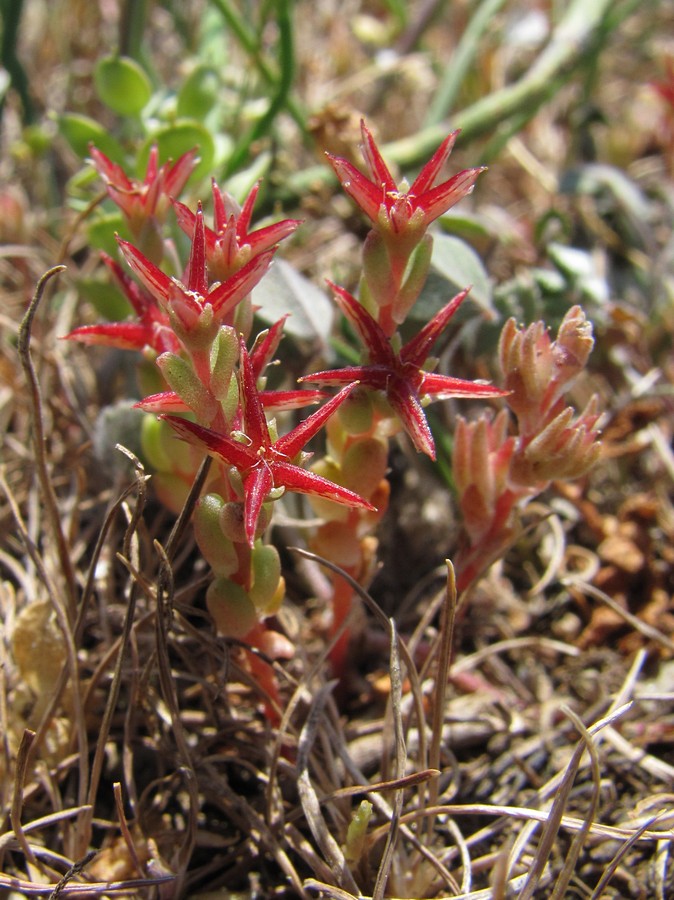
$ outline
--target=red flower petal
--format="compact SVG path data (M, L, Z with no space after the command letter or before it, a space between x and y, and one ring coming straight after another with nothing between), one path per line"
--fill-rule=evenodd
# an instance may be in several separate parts
M419 395L428 395L436 399L449 399L455 397L477 398L486 397L494 398L507 396L510 392L493 386L489 384L476 382L433 373L425 373L419 391Z
M275 461L273 466L274 478L276 486L282 485L293 492L319 496L341 504L373 511L377 508L356 493L312 472L295 465L281 461Z
M256 452L245 445L223 435L185 419L170 415L163 415L159 417L168 422L181 438L201 448L206 452L217 456L230 465L234 466L244 473L260 461Z
M125 322L121 323L108 323L78 327L65 336L68 340L75 340L88 345L102 345L124 349L132 349L141 350L145 347L152 344L152 331L144 324L133 322Z
M299 409L318 403L329 396L326 392L317 389L313 390L302 389L300 390L275 390L261 391L259 395L266 412L285 411Z
M431 348L461 304L469 292L470 287L458 294L435 315L401 350L400 357L404 362L420 367L424 364L430 353Z
M363 120L361 120L361 132L363 140L361 147L365 160L373 180L375 187L379 187L384 197L390 191L397 192L397 185L381 154L371 133L367 128Z
M198 162L198 149L196 147L181 155L175 163L166 165L164 184L165 193L171 197L176 196L181 193L187 181L192 173Z
M268 328L258 334L250 354L250 360L256 380L262 374L273 358L276 351L283 336L283 330L288 313Z
M377 187L349 162L342 158L326 154L326 155L343 187L346 192L369 218L376 224L380 208L385 201L385 193L381 187Z
M418 197L430 189L433 185L452 150L457 137L460 133L460 129L449 134L444 140L429 162L424 165L410 189L410 195Z
M267 448L271 446L271 441L268 426L263 407L257 387L255 374L246 348L245 341L241 337L240 344L240 392L243 411L244 431L252 442L253 447L258 448L263 447Z
M391 381L387 393L388 401L397 414L404 428L418 451L424 453L434 460L436 458L434 441L422 406L417 393L409 382L402 378L396 378Z
M255 257L224 282L212 289L206 298L220 318L224 318L231 311L244 299L261 279L271 263L275 251L271 250Z
M356 384L350 384L333 397L319 409L302 422L286 435L279 438L274 445L275 450L292 460L316 434L327 420L355 388Z
M395 357L388 338L379 324L362 305L359 301L344 289L328 281L329 285L333 291L336 303L358 333L360 340L367 349L371 362L386 365L394 365Z
M264 500L275 485L270 467L262 460L257 467L251 470L244 480L244 491L245 495L244 508L244 524L246 536L250 547L254 546L257 524Z
M356 381L374 389L384 389L388 378L391 372L390 368L383 366L364 365L347 367L340 369L320 371L298 379L301 383L305 381L330 385L350 384Z
M427 191L420 196L416 198L415 205L423 210L426 216L426 224L429 224L449 209L465 196L470 193L478 176L484 171L486 167L480 167L462 171L447 181L438 186Z
M188 264L185 276L185 280L188 290L202 297L208 293L208 280L206 264L206 246L204 228L203 211L199 202L197 209L192 237L192 245Z
M162 271L142 254L138 249L128 242L117 238L121 251L129 265L141 281L154 297L166 303L175 290L176 282Z
M174 199L172 203L178 224L181 229L187 236L191 238L194 232L196 221L196 214L191 211L186 205ZM208 227L204 227L207 256L214 252L216 245L216 233Z
M147 396L133 406L139 408L147 412L161 413L184 412L190 412L189 408L186 403L182 400L178 394L172 391L167 391Z

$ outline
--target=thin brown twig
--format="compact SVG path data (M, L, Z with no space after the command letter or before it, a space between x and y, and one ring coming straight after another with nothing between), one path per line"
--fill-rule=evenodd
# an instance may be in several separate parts
M49 471L46 452L46 438L42 416L42 401L40 385L34 368L30 349L32 328L35 315L50 281L66 269L64 265L57 265L45 272L39 280L33 296L19 328L17 346L17 351L28 385L30 400L30 414L32 427L36 469L49 524L56 546L67 598L66 607L70 621L74 620L77 601L76 579L68 545L63 531L58 505Z
M37 868L38 864L25 836L21 820L21 815L23 807L23 790L26 778L30 753L35 737L35 732L25 728L16 757L16 769L14 779L14 790L10 813L11 826L17 841L27 861Z
M84 813L80 821L78 831L80 836L79 855L83 853L90 840L93 811L103 769L107 742L120 693L125 655L134 622L137 598L137 585L132 581L127 602L122 633L110 688L99 731L94 758L92 763L88 796L89 812ZM125 451L134 464L135 484L137 491L137 501L129 519L123 542L123 552L127 555L131 555L131 544L144 510L146 495L146 481L144 469L139 460L130 451Z

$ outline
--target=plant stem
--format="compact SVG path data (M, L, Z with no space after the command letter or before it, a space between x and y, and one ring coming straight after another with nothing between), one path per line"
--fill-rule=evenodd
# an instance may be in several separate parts
M280 76L266 112L253 126L234 149L226 165L225 173L227 177L240 170L249 154L251 145L270 130L276 116L287 103L294 75L294 51L292 21L290 13L290 0L278 0L277 9L277 18L279 33L279 46Z
M493 17L504 4L505 0L484 0L473 15L447 65L425 120L425 126L436 125L446 118L451 110L463 80L474 61L479 48L479 40Z
M35 111L29 88L28 78L24 69L16 54L19 26L23 5L23 0L0 0L0 12L3 25L0 49L0 60L10 77L11 86L15 89L21 99L24 123L29 124L35 120ZM4 107L5 96L0 99L0 118Z
M560 78L567 82L573 73L592 55L596 54L600 45L634 9L635 0L629 0L619 5L613 0L573 0L564 16L555 29L550 42L519 81L481 99L452 117L451 129L460 128L463 145L487 132L495 130L496 126L514 116L521 116L522 124L533 116L543 103L558 90ZM436 149L449 131L446 121L429 126L409 137L391 143L380 149L387 159L403 168L412 168ZM285 202L316 189L317 185L334 183L335 177L329 166L315 166L288 178L278 187L277 195Z
M119 54L140 61L142 57L142 47L147 11L147 0L127 0L122 11L119 28Z
M230 29L250 58L261 77L267 85L278 88L280 82L287 74L282 69L280 73L266 61L260 52L258 41L249 28L233 8L229 0L211 0L212 4L218 9ZM297 102L285 92L284 105L303 133L307 133L306 115ZM289 15L288 0L283 0L279 4L279 30L283 30L282 18ZM281 34L281 43L284 39ZM276 94L280 93L277 88Z

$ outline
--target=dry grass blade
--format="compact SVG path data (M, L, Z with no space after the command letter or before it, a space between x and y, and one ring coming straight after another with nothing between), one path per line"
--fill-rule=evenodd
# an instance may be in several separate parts
M121 833L134 866L139 875L143 878L144 874L128 824L124 810L124 803L122 795L122 785L117 781L113 786L115 805Z
M136 880L131 879L107 882L88 882L84 884L66 884L60 891L60 896L73 894L81 898L85 890L90 896L105 895L110 893L131 894L136 891L146 888L169 884L175 880L175 875L166 876ZM23 894L30 896L43 896L50 895L53 890L53 885L41 885L0 873L0 887L13 891L19 891Z
M418 785L438 776L441 772L436 769L430 769L415 773L404 777L390 780L339 788L323 799L325 800L357 796L365 794L396 790L401 790Z
M394 728L394 774L396 779L400 779L404 774L406 761L406 750L402 718L402 682L397 633L394 621L389 619L390 647L390 675L391 683L390 706ZM403 790L396 790L388 835L373 890L373 900L382 900L393 862L403 804Z
M356 900L351 893L311 878L305 880L304 887L308 890L318 891L324 896L333 900ZM363 895L359 894L360 900L364 900Z
M622 845L603 873L592 894L589 900L600 900L604 896L604 892L614 875L618 867L629 851L650 828L650 826L656 823L659 817L656 816L646 822L626 841Z
M653 882L655 895L654 900L666 900L665 889L666 891L667 872L670 854L670 842L666 841L662 841L658 846L656 855L653 866Z
M10 820L14 834L26 858L32 865L37 866L37 862L25 836L21 821L21 815L23 804L23 791L28 765L30 751L35 738L35 732L25 728L17 755L13 797L11 807Z
M321 811L321 805L310 778L308 769L310 751L315 741L320 722L324 712L329 693L334 689L335 683L324 684L315 695L309 715L300 733L297 756L297 786L303 811L312 834L331 869L338 884L358 895L358 888L339 845L329 831Z
M97 855L97 851L91 851L85 855L82 859L74 863L64 875L49 896L49 900L55 900L62 895L66 887L77 875L81 874L86 867Z
M453 638L454 625L457 607L457 596L455 575L452 563L446 560L447 574L446 587L440 629L440 642L435 675L431 724L432 737L429 753L429 767L440 770L441 750L446 694L449 675ZM430 785L430 805L437 805L439 788L437 780ZM429 836L433 829L433 821L429 818L427 827Z
M556 881L550 900L563 900L569 883L574 873L579 856L597 814L599 802L601 773L597 748L578 717L569 708L563 708L563 712L571 718L582 737L582 741L590 756L592 773L592 789L589 809L584 821L584 827L574 835L571 847L565 860L564 865Z
M465 804L446 804L406 813L401 816L401 824L415 821L421 817L442 815L457 816L488 816L497 818L501 817L544 824L548 822L549 813L531 807L469 803ZM589 831L593 836L622 841L631 839L635 832L634 828L612 826L594 822L590 826ZM674 840L674 831L670 830L640 831L638 840L645 842L656 842L667 839ZM585 828L585 820L571 815L562 815L560 823L563 828L573 833L581 831ZM468 847L484 839L485 835L481 830L466 841ZM384 835L388 826L384 826L373 832L373 838Z
M81 807L85 807L89 768L88 751L88 738L82 703L82 687L80 681L76 647L67 610L63 604L61 594L54 583L38 550L30 536L17 502L4 476L4 472L0 468L0 485L5 493L19 534L26 550L38 573L42 584L49 598L57 622L63 638L66 654L66 664L64 674L57 687L62 689L69 677L72 691L73 713L76 728L79 756L78 798ZM48 721L44 716L40 729L36 732L35 745L39 746L46 732Z
M119 642L115 667L106 705L101 722L94 758L92 763L88 799L90 810L80 822L80 848L84 849L90 842L93 810L98 792L105 759L106 747L121 688L123 667L135 617L137 594L137 584L132 582L128 595L122 635ZM137 499L135 507L130 516L123 543L123 552L128 558L131 554L131 548L136 530L142 518L146 496L146 480L143 467L139 460L128 451L124 451L134 464Z
M189 796L189 812L184 838L177 857L179 892L182 888L182 884L196 839L199 802L197 779L188 744L182 724L175 682L172 676L168 648L168 630L174 594L173 574L169 558L159 542L155 540L154 545L160 559L160 571L156 597L155 635L158 669L162 695L170 714L172 729L181 764L181 773Z
M417 669L405 641L399 639L399 650L400 656L405 665L407 674L410 680L411 693L414 700L414 706L419 728L419 747L418 760L421 768L428 768L425 729L425 718L423 694ZM341 568L332 562L318 555L299 547L290 547L292 551L307 559L314 561L334 572L342 577L362 600L381 626L390 634L389 619L380 607L371 596L357 581Z
M423 695L418 672L405 641L398 638L397 646L400 657L404 662L409 679L414 708L419 726L419 749L418 754L419 764L425 763L422 770L426 771L427 751L425 737L425 719ZM341 576L363 601L379 623L391 634L390 620L364 588L340 567L318 555L294 546L293 551L306 558L315 561ZM433 851L407 826L403 825L401 832L406 840L437 873L449 890L457 891L458 887L451 873ZM394 813L391 807L377 792L368 796L377 810L387 818L388 822L383 828L373 830L370 837L372 843L389 834L389 823ZM362 783L365 779L348 754L343 754L340 748L340 756L348 771L356 781Z
M674 641L658 629L649 624L623 607L607 594L593 585L579 579L564 577L561 582L599 600L604 603L634 629L645 637L656 642L670 651L674 651Z
M46 440L42 416L42 402L40 386L32 361L30 349L32 327L35 315L50 281L65 270L65 266L59 265L50 269L40 278L19 330L17 346L18 355L29 387L31 419L34 437L33 441L36 469L49 524L56 545L67 598L66 607L70 619L74 619L77 600L76 579L69 548L61 524L61 519L46 456Z

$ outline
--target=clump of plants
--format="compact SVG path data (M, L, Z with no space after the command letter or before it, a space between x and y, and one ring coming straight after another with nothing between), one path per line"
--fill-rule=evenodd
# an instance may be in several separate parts
M67 187L75 214L17 329L16 348L28 394L35 479L23 495L18 470L2 468L0 479L23 562L1 557L12 574L2 593L12 715L0 700L2 799L10 827L0 836L0 885L16 892L141 897L402 897L563 896L589 840L623 842L596 884L597 898L630 845L672 838L655 818L599 823L599 744L624 741L617 730L646 654L585 720L571 708L550 713L541 697L554 659L578 656L553 612L560 595L540 615L552 628L529 633L532 612L515 590L532 580L533 557L549 566L536 586L542 594L562 568L578 603L593 593L568 562L585 557L564 547L574 508L583 509L582 485L602 454L601 401L586 385L595 337L588 310L606 319L585 254L551 242L547 252L560 271L533 265L492 292L478 255L457 233L485 246L482 226L461 213L478 183L492 177L481 164L450 173L448 162L462 131L442 128L457 86L446 79L413 165L397 153L405 179L365 119L357 116L355 140L334 108L310 125L291 94L294 30L288 2L274 12L280 58L270 65L256 37L225 3L215 4L246 47L269 94L268 110L235 135L221 134L218 71L198 64L171 95L131 50L97 60L93 88L118 125L109 131L87 114L63 111L56 126L77 164ZM404 489L408 532L431 533L424 513L428 492L455 520L429 558L446 558L417 604L383 609L376 590L384 559L410 559L405 543L391 545ZM322 201L340 189L357 250L324 287L303 278L292 258L309 226L299 212L284 218L280 197L296 205L315 191ZM326 148L315 171L295 171L279 185L266 148L281 110ZM576 3L519 92L501 98L521 128L546 78L562 78L577 63L563 38L581 8ZM55 297L61 339L48 351L42 342L40 307L64 281L70 288ZM72 359L87 360L114 401L96 415L88 406L96 386L73 375ZM644 547L642 507L626 512L610 537ZM577 48L606 40L605 14L595 8ZM495 124L500 113L478 103L466 120L468 135ZM530 760L525 744L538 714L548 727ZM45 372L53 363L66 403L52 397ZM555 508L539 502L553 482L564 497ZM588 799L574 795L574 779L589 770ZM502 763L520 738L521 772ZM547 739L564 757L539 768ZM672 774L648 759L644 770L658 779ZM461 795L464 765L472 766L468 799ZM648 638L666 649L668 640L653 627ZM522 569L504 576L512 550ZM484 9L472 23L473 36L486 26ZM87 431L97 454L76 446ZM485 616L477 647L470 630ZM499 654L516 659L507 675ZM86 479L100 490L87 498Z

